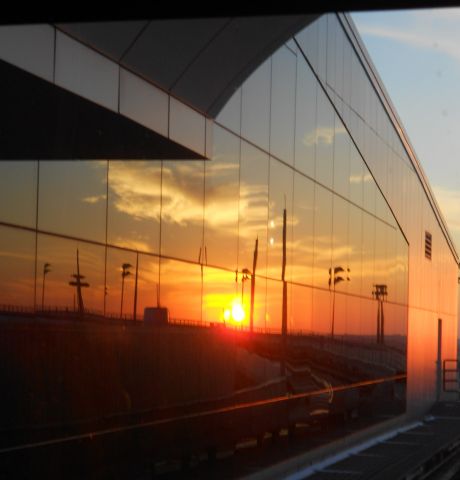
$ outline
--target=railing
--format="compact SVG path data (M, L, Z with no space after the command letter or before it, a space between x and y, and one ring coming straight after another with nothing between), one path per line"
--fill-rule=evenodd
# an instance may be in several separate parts
M443 362L442 377L442 381L443 391L449 393L460 393L459 384L459 361L456 359L445 359Z
M327 345L334 345L334 349L343 344L343 348L360 347L359 354L366 349L375 355L391 352L399 354L405 354L405 350L393 345L377 345L368 338L364 341L356 336L336 335L332 338L326 334L306 329L288 329L289 338L301 338L308 337L323 343L322 347L327 349ZM61 316L71 319L80 319L79 313L73 308L47 305L42 309L38 307L7 304L0 304L0 314L9 313L14 315L37 316L42 316L54 318ZM249 333L251 329L247 323L238 324L229 322L198 320L183 318L169 317L168 321L169 325L199 328L223 328L230 331ZM88 320L96 320L106 322L111 321L118 322L123 321L127 325L143 325L141 314L135 323L132 314L124 313L122 317L118 314L111 312L104 312L100 310L86 308L84 313ZM281 325L277 328L269 327L253 327L253 333L257 334L277 336L281 336Z

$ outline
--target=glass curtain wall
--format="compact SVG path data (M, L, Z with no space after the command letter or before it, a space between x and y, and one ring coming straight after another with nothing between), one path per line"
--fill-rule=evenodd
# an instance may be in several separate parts
M145 307L166 307L170 322L197 325L221 324L238 329L250 329L251 309L254 332L281 333L283 318L283 303L287 304L287 333L305 337L312 352L329 359L364 358L366 362L351 364L356 373L324 374L330 384L384 378L405 371L408 245L369 168L385 168L394 156L406 162L397 134L389 127L386 115L362 79L363 71L335 15L323 16L262 64L238 89L216 120L213 133L214 151L210 161L112 161L56 161L0 162L0 309L7 311L76 311L82 302L85 311L115 319L142 320ZM357 118L370 120L366 129ZM317 389L324 388L312 377Z

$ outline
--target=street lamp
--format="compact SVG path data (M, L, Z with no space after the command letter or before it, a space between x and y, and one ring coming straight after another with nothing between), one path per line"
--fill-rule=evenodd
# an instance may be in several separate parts
M384 344L384 321L383 302L386 298L388 294L387 291L387 284L373 284L374 289L372 292L373 297L378 301L377 322L377 344Z
M42 294L42 303L41 307L42 313L44 310L44 306L45 288L45 278L48 273L51 272L51 268L50 270L51 264L49 263L45 263L43 269L43 275Z
M244 304L244 285L246 280L250 279L250 277L251 273L249 269L245 268L242 271L242 279L241 277L242 285L242 294L241 301L242 307Z
M128 270L133 266L131 264L127 263L123 263L122 266L122 270L121 274L122 280L121 299L120 315L120 319L122 319L123 304L124 288L124 283L125 277L131 274L132 273Z
M351 272L349 268L346 269L347 276L345 278L339 274L346 271L345 270L342 266L337 266L333 268L329 268L329 280L328 282L329 288L330 290L332 285L333 289L333 300L332 313L331 336L333 339L334 335L335 311L335 300L336 284L337 284L343 281L350 281L349 273Z

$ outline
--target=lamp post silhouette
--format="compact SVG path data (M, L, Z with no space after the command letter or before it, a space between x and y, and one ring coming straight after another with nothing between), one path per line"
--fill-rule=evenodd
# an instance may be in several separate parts
M123 263L122 266L122 270L121 274L122 280L121 299L120 314L120 319L122 318L123 306L124 289L124 285L125 277L131 274L132 273L128 270L133 266L131 264L127 263Z
M242 271L242 279L241 277L242 285L242 293L241 302L243 309L244 303L244 285L246 280L250 279L250 275L252 275L249 269L245 268Z
M45 280L46 276L50 271L51 273L51 268L50 270L51 264L49 263L45 263L43 269L43 276L42 291L42 295L41 310L44 311L44 307L45 289Z
M287 321L287 283L285 278L287 257L286 251L287 225L287 210L285 207L283 210L283 229L282 236L283 234L282 251L282 272L281 277L283 286L282 295L282 326L281 330L282 350L282 359L280 372L283 377L286 372L287 341L288 330ZM286 196L285 198L285 205L286 203Z
M133 317L133 321L137 321L137 300L138 284L138 280L139 260L139 254L140 253L136 252L136 260L135 281L134 294Z
M333 268L329 268L329 282L328 280L329 289L333 288L333 298L332 313L331 334L331 338L334 338L335 316L335 302L336 284L337 284L343 281L350 281L350 277L348 276L350 272L349 268L346 269L347 276L345 278L338 274L346 271L342 266L337 266Z
M384 320L383 303L387 296L388 295L387 290L387 284L373 284L374 289L372 292L373 297L378 301L377 320L377 330L376 334L377 344L384 344Z
M258 237L256 237L255 246L253 256L253 270L251 276L251 293L250 316L250 332L253 333L254 323L254 308L255 286L255 278L257 265L258 251Z

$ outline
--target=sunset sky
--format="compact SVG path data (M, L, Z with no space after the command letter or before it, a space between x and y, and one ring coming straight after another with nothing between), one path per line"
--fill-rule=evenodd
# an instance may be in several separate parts
M438 200L458 250L460 249L460 133L460 8L459 9L407 10L367 13L355 13L351 15L355 22L374 63L390 95Z

